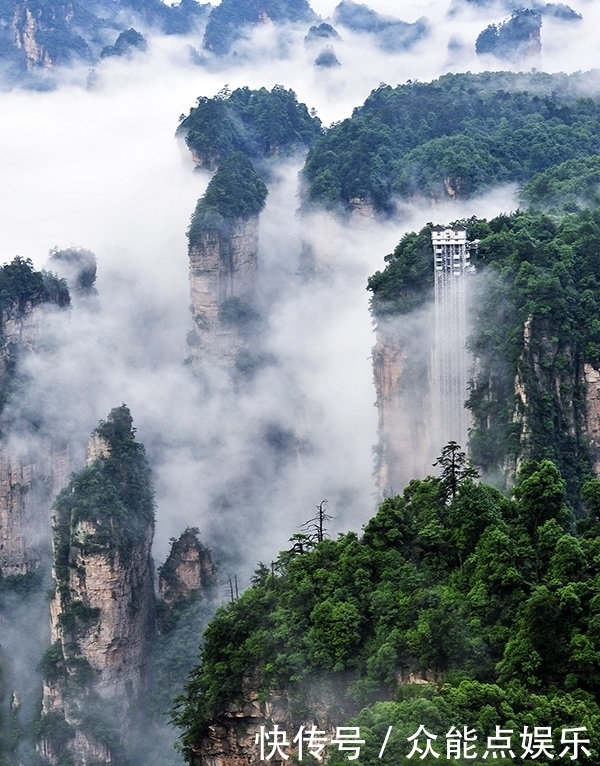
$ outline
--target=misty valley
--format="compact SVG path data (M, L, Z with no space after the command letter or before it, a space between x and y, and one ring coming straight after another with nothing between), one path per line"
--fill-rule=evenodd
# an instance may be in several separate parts
M600 16L592 0L563 3L443 0L401 7L391 0L222 0L214 5L193 0L7 0L0 4L0 147L4 184L0 270L0 766L249 766L264 762L394 764L411 759L468 763L478 759L597 762L600 748L600 86L595 35Z

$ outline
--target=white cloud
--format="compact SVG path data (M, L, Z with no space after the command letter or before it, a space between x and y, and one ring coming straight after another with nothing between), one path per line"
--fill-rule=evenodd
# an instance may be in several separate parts
M192 210L209 177L193 172L190 157L174 136L179 114L188 112L198 96L212 96L224 86L289 87L328 124L349 115L382 80L394 85L409 79L427 80L453 69L477 71L484 65L474 57L473 42L486 23L483 11L470 8L449 18L447 2L412 3L401 8L391 0L370 2L373 9L411 21L426 15L434 35L406 53L386 57L367 36L342 30L343 39L333 45L343 66L329 71L312 66L314 52L303 47L304 28L290 28L283 35L267 24L246 44L239 44L238 57L218 61L208 56L205 67L191 64L188 45L200 48L201 34L184 41L175 37L151 37L148 54L126 64L116 58L102 62L86 90L87 70L68 73L63 86L50 93L0 92L2 115L0 157L6 198L0 230L0 256L7 262L17 253L43 266L50 247L83 246L98 254L99 312L89 314L79 308L55 328L62 343L55 359L34 361L48 421L66 414L73 437L84 442L95 423L123 400L130 405L141 440L147 441L155 467L159 500L158 557L166 554L166 539L187 523L216 528L220 523L213 498L253 464L247 446L264 424L276 421L306 434L314 451L267 475L272 482L255 501L275 503L278 514L255 528L260 540L248 553L249 563L281 544L325 496L340 526L361 524L373 511L370 449L376 438L370 360L373 338L365 288L367 276L383 266L383 256L392 250L406 228L419 228L432 217L441 222L482 211L488 216L514 206L514 190L501 190L459 207L415 208L409 220L401 224L343 227L326 216L307 221L295 217L297 164L282 167L261 222L261 274L264 294L270 303L271 333L265 343L280 361L262 373L255 388L233 400L203 401L183 361L190 322L186 230ZM586 14L585 26L544 23L546 67L571 70L592 59L594 26L586 20L598 14L591 3L572 3ZM298 278L302 238L311 242L327 264L326 277L307 285ZM312 6L325 17L336 4L322 0ZM450 38L464 43L448 52Z

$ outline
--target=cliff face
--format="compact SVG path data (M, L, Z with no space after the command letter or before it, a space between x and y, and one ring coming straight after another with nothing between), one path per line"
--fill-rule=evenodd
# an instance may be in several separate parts
M159 569L158 589L161 600L170 606L179 601L188 600L193 596L197 595L204 601L214 606L218 605L217 578L217 571L212 559L211 552L199 541L197 530L193 529L186 529L179 538L173 542L170 553L165 563Z
M439 429L434 421L431 391L431 350L411 330L411 324L402 319L392 322L379 322L376 334L376 344L373 350L373 367L378 415L378 444L376 448L375 473L379 497L389 496L401 492L410 479L424 476L431 473L431 467L441 449Z
M232 702L227 710L217 717L193 752L192 766L252 766L260 761L261 750L260 737L277 725L280 731L285 730L289 746L281 748L289 760L285 759L276 751L268 762L280 764L291 762L294 756L298 757L298 745L292 742L301 725L310 730L314 725L326 741L335 738L336 728L357 711L340 703L344 696L344 685L333 682L330 688L306 688L305 702L308 712L302 720L292 714L288 692L284 689L272 689L266 699L259 692L258 678L248 677L244 679L241 699ZM265 756L272 747L264 740ZM303 754L303 760L307 757L306 749Z
M578 476L585 478L586 465L600 476L600 371L582 359L570 346L562 344L547 329L541 330L532 314L523 322L521 351L513 368L507 362L499 373L496 357L475 359L474 384L472 397L473 427L470 440L475 462L489 475L494 475L508 486L512 485L523 461L540 458L549 445L555 450L553 457L561 469L573 482L572 503L577 503L575 482ZM429 375L425 355L402 325L409 320L401 317L394 322L380 323L377 329L377 342L373 352L374 376L379 422L375 472L380 496L399 493L410 478L431 473L431 467L443 445L443 439L435 425L436 417L430 393ZM488 463L478 460L483 456L488 456Z
M591 458L596 476L600 477L600 370L594 368L591 364L585 363L583 372L585 387L585 430L590 450Z
M250 216L206 226L189 245L191 303L194 328L190 341L192 356L198 359L206 358L212 362L227 366L231 365L244 344L242 321L254 300L256 284L258 257L258 216Z
M52 58L47 50L38 42L37 38L39 33L38 22L31 9L24 3L16 7L13 19L13 24L16 48L23 52L27 68L31 69L42 66L48 67L53 64Z
M68 447L62 444L36 440L36 446L23 447L23 432L27 433L30 427L28 423L15 423L4 415L0 419L4 434L0 450L0 572L2 576L24 574L36 568L40 561L40 543L49 536L43 531L48 528L52 498L66 485L72 469ZM20 307L17 303L0 310L0 409L9 397L19 357L34 352L43 319L43 310L30 301L26 301ZM19 431L19 438L14 444L10 437L12 430Z
M45 452L36 454L13 451L6 447L0 451L0 576L25 574L37 568L40 562L40 542L47 538L46 530L50 517L51 498L67 484L71 471L71 462L68 447L48 444Z
M44 661L45 674L40 751L50 764L59 764L64 757L71 757L76 766L118 761L122 756L121 736L134 721L139 700L146 687L146 666L154 629L155 609L151 547L154 529L152 492L149 486L149 473L141 445L135 444L128 410L124 406L111 412L108 421L99 427L90 442L87 467L75 477L55 503L53 551L56 592L51 604L51 646Z
M264 206L268 193L267 187L247 156L240 152L235 152L224 159L212 178L203 197L198 200L188 231L193 328L188 337L192 358L201 367L220 367L229 371L252 333L258 316L254 307L258 259L258 232L259 216Z
M15 48L21 52L27 69L32 70L43 68L50 68L60 63L67 63L73 55L89 58L91 52L87 43L80 35L79 30L91 21L92 15L77 7L77 3L67 0L56 0L42 4L30 2L30 0L21 0L14 4L11 25Z

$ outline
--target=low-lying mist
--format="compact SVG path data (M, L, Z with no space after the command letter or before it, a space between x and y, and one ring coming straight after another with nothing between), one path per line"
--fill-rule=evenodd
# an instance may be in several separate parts
M243 586L259 560L270 562L325 498L332 520L328 534L361 526L372 514L377 503L372 450L378 438L371 354L375 339L365 283L406 231L474 215L488 217L517 207L517 189L508 186L468 202L437 204L407 203L402 221L338 220L322 211L300 216L297 177L304 158L282 159L274 164L267 205L260 222L259 299L266 326L261 343L268 361L247 384L208 390L200 386L188 359L186 337L191 327L186 231L194 206L209 182L209 173L195 172L186 147L174 137L180 114L186 114L199 96L214 96L221 88L286 86L318 114L325 126L349 116L379 84L431 79L448 71L479 71L504 64L476 59L473 40L490 21L490 12L470 7L447 18L448 2L412 3L401 9L391 0L370 3L374 9L411 21L425 15L431 23L432 36L402 54L385 55L368 36L340 30L342 38L333 45L341 66L325 70L312 65L316 52L303 46L304 29L282 32L265 24L234 57L219 60L204 54L204 65L195 64L202 39L149 36L149 51L129 61L106 60L93 72L74 70L51 92L1 91L0 163L4 178L0 257L6 263L17 254L47 268L51 248L83 247L95 253L98 263L97 296L75 300L68 312L46 311L38 351L24 359L24 383L6 410L15 420L39 413L36 436L24 434L28 449L43 449L48 438L69 443L74 469L83 467L86 440L99 421L123 401L130 407L139 440L145 444L156 484L157 522L154 553L157 564L166 558L170 538L193 525L222 560L222 579L236 575ZM596 9L590 1L570 4L585 15L585 27L544 22L542 65L550 71L579 69L593 64ZM5 649L18 643L15 633L0 622L0 643ZM21 653L15 654L15 673L34 674L36 649L29 667L21 666ZM312 5L325 19L336 3L320 0ZM16 627L40 644L25 614ZM42 620L44 606L34 612Z

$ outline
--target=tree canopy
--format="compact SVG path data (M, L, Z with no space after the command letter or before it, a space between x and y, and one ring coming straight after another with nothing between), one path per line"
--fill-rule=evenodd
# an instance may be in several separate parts
M268 192L267 187L245 154L238 152L229 156L220 166L212 178L203 197L198 200L188 231L189 242L193 243L198 234L207 227L222 227L226 221L236 218L244 218L257 215L264 207Z
M599 153L600 99L587 95L581 84L586 80L582 75L519 74L486 72L479 74L447 74L430 83L411 81L396 87L381 85L346 119L327 130L310 151L303 170L307 201L331 207L346 206L355 198L365 199L381 212L391 211L396 197L423 195L437 199L470 196L494 185L509 182L526 183L536 174L569 160L578 160Z
M54 303L62 307L69 305L70 301L70 295L65 281L48 272L35 270L31 260L17 256L10 262L0 267L0 309L16 308L20 311L24 311L27 306L31 307L45 302Z
M292 717L298 722L306 716L316 690L336 689L336 705L330 712L336 725L359 725L366 742L360 764L395 763L411 749L406 739L421 725L442 736L454 725L475 727L481 737L492 736L497 725L519 731L528 725L556 727L553 744L560 748L558 727L586 726L592 752L598 752L600 641L596 627L596 606L600 593L600 526L596 519L583 534L577 533L565 502L565 483L552 461L529 462L523 469L512 498L458 470L454 495L448 492L447 458L456 451L446 449L440 458L441 476L411 481L403 494L386 499L360 535L352 532L318 542L311 550L282 552L271 569L260 565L252 586L234 602L220 609L205 634L200 663L194 670L174 716L182 729L182 746L189 756L204 734L241 696L244 683L253 677L259 694L269 695L271 689L287 689ZM396 731L382 762L377 756L388 725ZM409 684L410 677L428 678L431 683Z
M107 421L101 421L94 434L105 441L107 453L98 456L86 467L74 475L68 486L59 493L54 503L55 517L55 566L58 579L68 581L66 574L71 544L90 550L109 555L117 549L123 558L128 557L134 546L147 536L148 528L154 522L154 495L150 470L143 445L136 441L131 413L125 404L110 411ZM84 539L73 540L70 535L80 520L91 522L95 531Z
M306 151L316 140L321 133L321 121L311 114L305 104L297 102L296 93L277 84L269 91L265 87L252 91L249 87L238 88L232 92L225 88L213 98L201 97L180 124L176 133L184 136L187 144L201 164L214 168L233 152L243 152L254 161L274 155L288 155L298 151Z
M467 404L474 415L469 447L474 463L487 475L505 475L506 468L525 458L554 460L565 478L571 504L577 508L580 486L592 476L593 455L586 434L586 409L583 375L584 364L600 365L600 309L597 298L598 284L597 254L600 249L600 210L594 208L559 218L539 212L517 212L487 220L474 218L462 221L470 240L478 240L477 252L471 255L480 276L473 284L472 331L468 344L478 361ZM408 312L433 298L433 256L430 223L419 232L406 234L392 253L385 257L386 267L368 279L372 311L377 321ZM515 380L525 394L517 397Z

